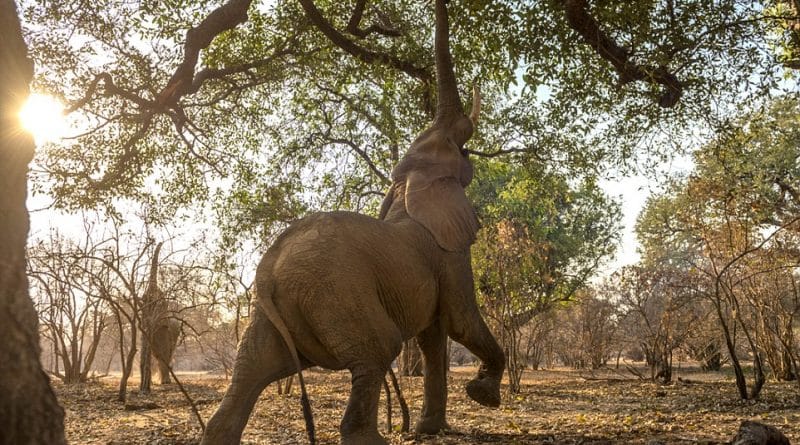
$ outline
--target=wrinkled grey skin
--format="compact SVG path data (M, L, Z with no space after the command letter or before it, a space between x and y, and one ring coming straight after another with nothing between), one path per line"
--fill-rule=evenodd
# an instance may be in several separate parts
M392 173L393 184L382 204L381 220L350 212L316 213L292 224L268 250L257 269L256 286L259 303L271 301L294 341L303 369L314 365L336 370L347 369L352 373L352 392L340 429L343 444L386 444L377 429L377 408L382 381L404 340L416 336L425 358L424 405L415 430L420 433L435 433L446 428L446 339L448 335L479 357L484 362L477 376L466 387L469 397L486 406L500 405L499 383L504 369L504 355L479 313L475 298L469 250L479 225L463 188L471 182L473 171L462 145L471 137L478 110L474 106L471 120L465 115L458 96L447 44L447 26L444 0L436 0L437 28L436 44L439 97L436 120L414 142ZM267 384L297 372L288 347L263 311L256 310L240 345L232 380L217 412L209 422L201 444L238 444L256 399ZM269 311L272 304L259 304Z

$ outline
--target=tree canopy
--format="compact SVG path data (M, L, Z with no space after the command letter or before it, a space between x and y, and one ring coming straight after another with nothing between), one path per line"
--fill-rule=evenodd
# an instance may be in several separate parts
M38 185L51 191L60 207L109 205L117 197L157 203L163 217L190 203L212 201L217 215L238 231L259 231L297 216L310 207L373 210L394 162L430 117L433 94L432 15L427 2L345 1L310 0L265 2L230 0L223 2L38 2L25 4L26 33L38 68L36 87L54 92L65 100L82 131L67 141L40 149ZM795 88L794 55L796 10L792 1L652 1L618 2L574 0L529 2L452 0L452 50L462 89L478 83L485 94L485 119L469 150L478 156L510 156L518 163L547 166L579 175L598 175L606 169L666 158L694 145L766 96Z

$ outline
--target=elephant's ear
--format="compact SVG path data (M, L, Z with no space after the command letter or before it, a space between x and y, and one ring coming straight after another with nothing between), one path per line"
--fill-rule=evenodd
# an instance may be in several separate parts
M410 171L407 177L405 198L407 211L410 216L430 231L441 248L448 251L461 251L468 248L474 241L479 226L476 214L466 196L464 189L459 180L452 176L438 176L422 171Z

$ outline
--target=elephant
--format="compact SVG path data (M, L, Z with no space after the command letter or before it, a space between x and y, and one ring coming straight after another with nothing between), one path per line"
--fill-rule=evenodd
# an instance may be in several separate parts
M156 359L161 384L171 384L170 367L183 324L172 316L180 309L176 303L168 301L165 294L159 287L158 281L159 257L163 242L159 242L156 246L152 257L147 287L142 296L141 317L141 326L143 338L140 362L140 373L141 377L140 390L145 393L149 392L152 378L152 359Z
M386 444L377 429L377 410L382 381L405 340L416 336L425 360L423 409L415 430L419 433L436 433L448 427L445 414L447 398L447 336L462 344L483 361L476 377L465 385L468 397L485 406L496 407L500 405L500 382L505 366L504 354L481 316L475 299L470 250L480 224L463 188L472 181L473 169L464 146L476 125L481 98L475 88L471 114L466 116L460 100L450 54L445 0L436 0L435 54L437 74L438 98L434 123L418 136L392 172L392 184L384 199L379 219L356 213L339 211L316 213L295 222L275 240L258 265L255 280L257 309L252 314L252 319L239 346L231 383L204 433L203 445L239 443L253 406L267 384L311 366L351 371L352 392L340 427L342 444Z

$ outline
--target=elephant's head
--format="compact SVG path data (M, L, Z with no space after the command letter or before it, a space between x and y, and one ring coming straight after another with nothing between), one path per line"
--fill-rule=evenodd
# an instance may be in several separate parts
M392 172L393 185L383 205L381 217L385 216L395 199L403 198L407 214L428 229L442 248L449 251L460 251L470 248L479 226L474 210L466 197L464 189L472 180L473 169L464 146L471 136L477 122L480 105L480 97L477 88L474 89L472 111L468 117L465 113L459 95L450 54L447 11L443 1L436 1L436 26L435 49L438 94L437 109L433 124L418 137Z

